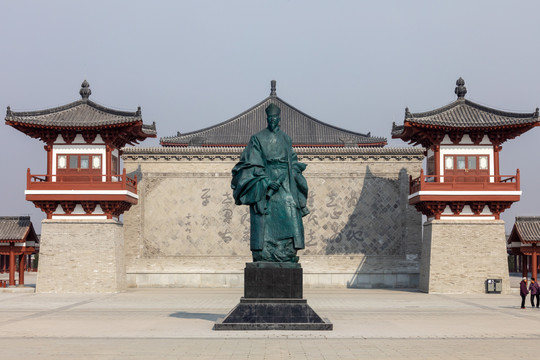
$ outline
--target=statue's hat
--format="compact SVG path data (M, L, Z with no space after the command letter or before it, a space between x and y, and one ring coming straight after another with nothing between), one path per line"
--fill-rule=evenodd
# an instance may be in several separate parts
M280 109L279 107L272 103L265 109L267 116L273 116L280 115L281 110Z

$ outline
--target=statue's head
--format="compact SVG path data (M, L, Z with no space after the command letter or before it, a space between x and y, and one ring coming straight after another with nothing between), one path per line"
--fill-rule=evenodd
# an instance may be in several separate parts
M272 103L265 110L267 117L268 128L270 131L274 131L275 129L279 127L280 117L280 113L281 111L279 107Z

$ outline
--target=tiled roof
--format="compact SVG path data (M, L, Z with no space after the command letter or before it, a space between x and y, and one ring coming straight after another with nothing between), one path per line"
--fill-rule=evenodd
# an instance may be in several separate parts
M529 217L516 217L515 223L509 241L520 241L524 243L536 243L540 242L540 216L531 216Z
M221 145L225 146L238 145L244 146L248 143L251 136L267 127L265 108L272 103L281 108L281 119L280 128L291 137L294 145L326 145L365 146L386 146L386 138L380 137L372 137L370 133L366 134L357 133L339 128L320 121L300 111L276 96L275 87L273 87L271 95L258 104L237 116L214 126L188 133L175 136L161 138L160 142L163 146L202 145Z
M27 236L26 240L35 241L40 242L35 233L29 216L5 216L0 218L0 242L17 241L24 241L26 236Z
M432 111L420 113L406 113L404 120L412 123L432 125L455 128L483 128L535 123L539 121L538 108L536 112L528 113L519 113L507 112L494 109L478 104L463 98L458 98L457 100L448 105Z
M8 108L5 121L9 121L34 125L53 127L97 127L109 125L126 124L141 121L141 116L139 111L135 112L128 112L113 110L99 105L89 100L79 100L63 106L39 111L29 112L13 112Z
M405 113L404 125L399 125L393 124L391 133L393 137L402 137L406 130L406 126L413 126L442 128L446 130L486 130L517 126L531 126L539 123L539 109L531 113L522 113L508 112L487 107L465 99L467 91L464 80L460 77L456 82L455 94L457 95L457 99L453 102L445 106L431 111L418 113L410 113L407 107Z
M142 132L145 134L151 135L155 135L157 134L156 125L154 121L151 125L143 124L142 125Z
M14 112L8 105L5 121L14 124L23 124L31 126L53 128L91 128L109 126L113 126L142 123L141 111L140 107L134 112L121 111L105 107L94 102L88 99L91 93L88 82L84 81L80 92L82 99L62 106L43 110L27 112ZM156 135L155 122L151 125L142 125L143 134Z

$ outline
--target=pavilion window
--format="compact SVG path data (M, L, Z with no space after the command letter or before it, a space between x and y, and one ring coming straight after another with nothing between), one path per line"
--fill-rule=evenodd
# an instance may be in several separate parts
M77 170L100 170L102 166L102 155L58 155L57 160L57 169L66 170L66 169Z
M70 155L69 158L69 168L72 169L77 169L78 167L78 156Z
M58 158L58 169L66 169L67 167L67 156L65 155L59 155Z
M468 159L468 170L477 169L477 157L475 156L469 156Z
M464 170L466 167L465 156L457 156L456 159L456 168L460 170Z
M488 170L489 165L488 164L488 156L479 156L479 169L482 170Z
M89 158L91 158L87 155L84 155L80 156L80 168L83 169L89 169L89 163L90 165Z
M101 169L101 156L99 155L93 155L92 158L92 169Z
M453 170L454 168L454 157L452 156L445 156L445 170Z
M111 166L112 166L111 172L113 175L117 175L118 173L118 157L117 157L113 155L112 158Z
M435 163L434 156L430 156L427 160L427 173L428 175L432 175L435 174Z

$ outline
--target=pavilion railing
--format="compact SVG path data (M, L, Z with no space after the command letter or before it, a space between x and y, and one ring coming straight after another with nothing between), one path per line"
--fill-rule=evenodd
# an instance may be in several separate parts
M410 175L409 182L409 193L414 194L421 190L426 191L432 190L449 191L484 191L488 190L495 191L520 191L520 174L518 169L515 175L480 175L476 174L442 175L425 175L422 168L420 177L414 179Z
M110 174L106 175L98 174L71 174L31 174L29 168L27 171L27 190L55 190L53 189L63 190L69 189L76 190L80 189L113 190L127 190L137 194L137 175L133 178L128 177L126 173L126 169L124 169L122 174Z

